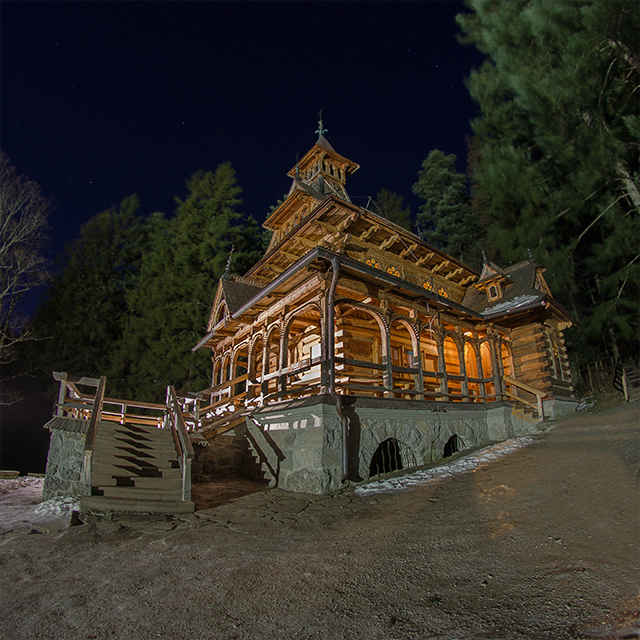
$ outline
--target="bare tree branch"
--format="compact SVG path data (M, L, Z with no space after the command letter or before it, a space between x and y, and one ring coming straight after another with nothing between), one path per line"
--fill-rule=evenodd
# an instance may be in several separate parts
M43 254L47 239L48 226L47 219L51 209L51 201L42 195L39 185L24 176L18 175L9 158L0 149L0 364L5 364L16 358L16 347L18 343L31 338L19 308L19 303L25 294L45 282L48 276L48 264Z

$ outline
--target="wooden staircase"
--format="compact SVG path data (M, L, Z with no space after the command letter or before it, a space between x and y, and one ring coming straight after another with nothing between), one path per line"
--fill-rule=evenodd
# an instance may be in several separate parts
M157 428L157 426L132 423L120 424L114 422L100 421L97 427L93 454L91 478L91 494L81 497L81 511L96 513L174 514L194 512L194 502L182 500L182 473L171 428Z

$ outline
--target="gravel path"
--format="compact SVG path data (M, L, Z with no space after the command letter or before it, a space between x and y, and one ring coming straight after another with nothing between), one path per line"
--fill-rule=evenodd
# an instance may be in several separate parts
M314 497L273 490L254 493L230 503L172 521L93 520L81 526L60 527L60 518L47 523L5 524L0 500L0 639L232 639L314 638L323 639L471 639L640 638L639 567L639 404L575 416L506 455L449 477L430 478L429 483L371 493L349 489L332 496Z

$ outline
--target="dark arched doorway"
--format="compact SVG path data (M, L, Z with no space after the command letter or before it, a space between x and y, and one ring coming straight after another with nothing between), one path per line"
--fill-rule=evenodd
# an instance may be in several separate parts
M392 472L397 470L404 469L402 459L399 442L394 438L390 438L380 443L372 457L369 470L369 477Z
M464 444L461 438L455 434L448 439L445 445L443 453L443 458L447 458L460 451L464 450Z

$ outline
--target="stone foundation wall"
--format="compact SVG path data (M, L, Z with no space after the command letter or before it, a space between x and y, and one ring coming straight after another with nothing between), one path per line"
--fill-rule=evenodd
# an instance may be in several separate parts
M231 432L209 439L209 446L194 445L195 456L192 462L192 482L207 482L222 478L245 476L251 477L251 456L246 438L240 433Z
M341 422L334 405L328 403L327 396L318 396L306 400L283 403L277 407L269 407L255 413L252 419L246 420L246 434L256 458L260 460L266 478L270 483L288 491L318 494L330 493L340 488L342 480L341 433Z
M513 418L510 405L505 403L477 404L458 403L448 404L414 401L345 397L343 401L349 428L348 449L349 479L356 481L368 479L371 461L380 444L391 438L397 442L402 460L402 468L418 467L443 458L446 443L455 435L459 451L538 431L536 426ZM245 434L270 483L288 491L316 494L328 493L340 488L342 480L342 439L341 418L329 395L286 402L259 410L247 421Z
M82 483L81 476L84 457L85 433L52 428L44 482L42 500L46 501L56 496L82 496Z

